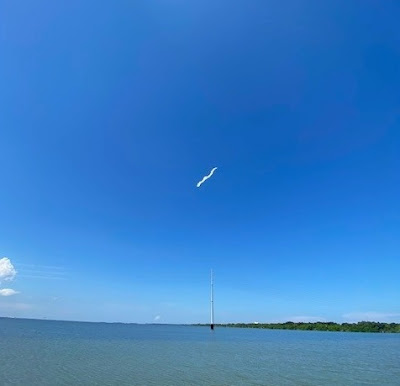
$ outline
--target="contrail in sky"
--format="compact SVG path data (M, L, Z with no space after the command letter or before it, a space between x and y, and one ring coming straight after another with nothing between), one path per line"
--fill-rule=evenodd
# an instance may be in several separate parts
M203 178L202 180L197 183L197 187L199 188L205 181L211 177L217 168L218 167L215 167L211 170L210 174L204 177Z

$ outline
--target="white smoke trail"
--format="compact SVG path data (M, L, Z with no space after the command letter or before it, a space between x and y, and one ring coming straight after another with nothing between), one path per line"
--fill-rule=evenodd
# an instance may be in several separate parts
M197 183L197 187L199 188L205 181L211 177L217 168L218 167L214 167L209 174L210 175L204 176L202 180Z

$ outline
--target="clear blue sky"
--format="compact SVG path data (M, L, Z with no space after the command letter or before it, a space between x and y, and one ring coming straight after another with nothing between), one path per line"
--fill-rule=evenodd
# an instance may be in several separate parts
M326 319L338 321L369 318L400 321L400 172L400 2L394 1L301 0L221 1L8 1L0 2L0 257L8 256L19 273L13 282L1 283L21 293L0 298L0 315L86 320L149 322L200 322L208 322L209 268L214 267L216 284L216 322ZM199 190L195 183L215 166L219 169Z

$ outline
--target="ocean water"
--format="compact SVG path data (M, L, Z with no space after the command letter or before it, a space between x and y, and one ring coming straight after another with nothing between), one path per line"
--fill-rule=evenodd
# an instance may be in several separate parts
M204 327L157 325L137 325L5 319L0 318L0 385L222 385L400 385L400 334L341 333L331 332L263 330L253 329L218 328L213 332Z

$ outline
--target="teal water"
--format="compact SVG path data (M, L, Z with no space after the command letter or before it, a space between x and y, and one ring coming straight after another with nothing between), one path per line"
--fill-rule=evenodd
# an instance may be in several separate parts
M333 332L262 330L252 329L218 328L212 333L207 327L114 324L5 319L0 319L0 385L210 385L400 385L400 334L339 333Z

